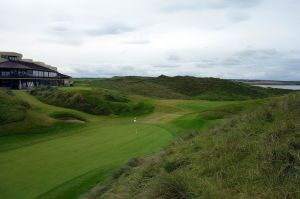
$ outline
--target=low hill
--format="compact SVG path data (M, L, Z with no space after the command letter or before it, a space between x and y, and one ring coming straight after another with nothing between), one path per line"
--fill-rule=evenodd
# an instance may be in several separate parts
M29 108L29 104L26 103L22 101L15 97L11 91L3 89L0 89L0 125L21 121L25 119L26 113L26 112Z
M299 198L300 190L299 186L300 180L300 94L295 94L282 97L256 108L256 110L239 115L220 127L197 134L192 134L176 141L173 145L161 152L142 159L133 159L120 169L116 171L114 176L103 185L93 189L87 198L110 199L116 198L123 199L143 198L148 199L168 199L223 198Z
M78 84L87 84L94 87L99 87L107 89L117 90L123 93L152 97L172 99L195 99L218 100L241 100L254 99L268 97L287 93L292 91L287 90L256 87L242 83L215 78L200 78L188 76L182 76L170 77L162 75L158 77L136 77L132 76L124 77L116 77L104 79L95 79L97 80L87 79L75 82Z
M31 105L15 95L14 91L4 89L0 89L0 137L6 135L21 134L25 133L26 134L36 129L38 132L43 127L47 128L48 126L52 124L49 119L42 116L39 113L32 109ZM0 145L3 143L0 141Z
M86 116L82 113L74 110L70 110L57 107L47 107L47 111L42 110L42 108L37 106L42 103L36 99L25 91L16 91L10 90L0 89L0 138L1 136L0 145L0 152L2 149L2 145L10 144L14 143L17 145L17 139L24 140L34 135L40 134L41 137L48 133L57 132L58 129L65 129L72 128L77 125L70 122L66 122L61 119L65 117L70 118L81 120L81 119L85 120ZM12 137L17 136L15 141L13 138L12 141L7 141L6 138Z
M141 115L149 113L154 110L154 106L144 101L138 101L119 94L118 93L102 89L61 89L48 87L46 88L39 88L31 91L31 94L35 96L40 100L44 102L49 104L78 110L83 111L87 113L98 115L108 115L112 114L119 115Z

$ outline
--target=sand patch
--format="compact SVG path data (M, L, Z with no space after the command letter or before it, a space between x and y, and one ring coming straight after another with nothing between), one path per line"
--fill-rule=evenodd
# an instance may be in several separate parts
M77 118L69 117L59 117L61 118L57 118L57 119L69 122L76 123L84 123L86 122Z

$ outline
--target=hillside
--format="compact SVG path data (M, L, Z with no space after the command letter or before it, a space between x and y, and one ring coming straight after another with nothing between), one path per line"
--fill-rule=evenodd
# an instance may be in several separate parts
M175 141L173 145L163 151L147 157L138 159L133 159L120 169L116 171L112 178L105 183L93 189L86 198L111 199L115 198L124 199L142 198L149 199L157 198L163 199L224 198L300 198L300 126L300 94L294 94L275 99L267 104L257 107L255 111L249 111L235 117L223 125L208 131L204 131L198 134L191 134Z
M19 134L26 133L33 129L38 129L41 127L45 127L49 126L51 122L44 117L41 117L37 112L33 111L31 105L15 95L15 93L10 90L0 89L0 136L14 134ZM37 120L42 119L41 122ZM0 144L2 141L0 139Z
M125 95L120 95L119 93L106 90L102 89L67 89L69 88L62 89L54 88L48 87L50 88L42 88L36 89L31 91L31 94L35 96L40 100L46 103L54 105L68 108L72 108L78 110L83 111L87 113L99 115L108 115L112 114L119 115L134 115L136 116L149 113L153 111L154 109L153 105L150 104L145 101L138 101L129 98Z
M240 100L255 99L285 94L292 91L277 89L271 89L256 87L241 83L232 81L214 78L201 78L186 76L182 76L170 77L162 75L158 77L136 77L132 76L124 77L116 77L104 79L98 79L94 80L84 79L83 80L77 79L75 83L78 85L88 85L94 87L99 87L107 89L117 90L123 93L153 97L171 99L195 99L218 100Z
M20 100L15 97L11 91L3 89L0 89L0 125L16 122L24 120L26 116L26 112L29 108L29 104L25 103L25 102Z
M27 99L27 95L22 95L25 91L21 92L2 89L0 89L0 145L0 152L10 144L14 145L18 145L18 139L25 140L33 135L37 134L41 134L40 137L44 136L48 133L57 132L58 129L67 129L71 128L77 125L71 123L65 122L59 119L61 117L83 118L82 113L79 113L73 110L65 110L57 108L53 108L45 114L46 113L41 113L40 108L36 108L36 104L41 102L36 100L32 101ZM19 136L14 139L8 142L10 136Z

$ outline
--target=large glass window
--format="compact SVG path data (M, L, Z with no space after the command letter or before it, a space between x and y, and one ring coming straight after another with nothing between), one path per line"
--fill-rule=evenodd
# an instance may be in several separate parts
M8 71L1 71L1 74L0 72L1 76L5 77L9 77L10 76L10 72Z
M49 72L49 77L57 77L57 73L53 72Z
M33 77L33 70L27 70L26 73L26 75L31 77L32 75Z

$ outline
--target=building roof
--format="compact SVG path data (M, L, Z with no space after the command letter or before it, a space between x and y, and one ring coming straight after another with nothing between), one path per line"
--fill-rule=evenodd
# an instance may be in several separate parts
M31 68L25 65L21 64L17 62L7 61L3 61L5 62L0 63L0 68L16 69L31 69Z
M21 61L6 61L1 63L0 64L0 68L5 68L22 69L27 69L38 70L52 72L58 72L56 71L46 67L44 67L34 63Z

